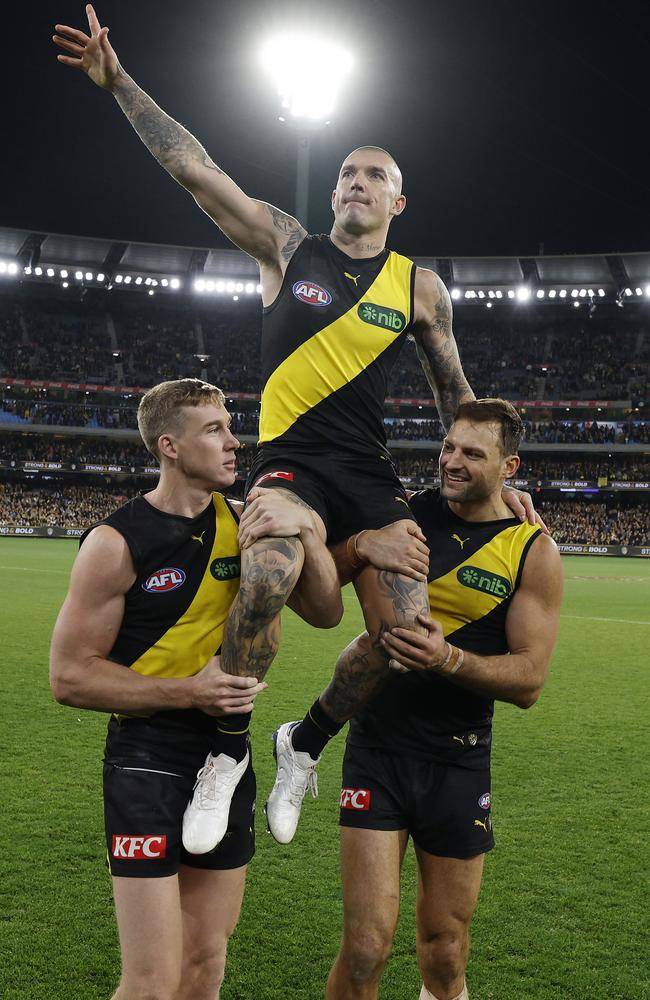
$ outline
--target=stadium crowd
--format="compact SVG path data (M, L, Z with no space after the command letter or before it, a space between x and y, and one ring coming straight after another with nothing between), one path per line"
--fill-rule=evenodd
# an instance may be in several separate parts
M80 486L50 489L21 484L0 484L0 526L39 526L86 527L102 518L137 491L132 486L122 491ZM568 543L646 545L650 544L650 508L646 505L628 507L583 501L544 501L537 504L557 543Z
M620 508L607 506L601 503L567 502L555 503L548 501L543 501L540 506L540 513L545 520L556 542L560 544L589 544L647 546L650 542L650 509L646 506Z
M261 384L259 341L259 300L245 295L238 303L222 297L211 305L203 301L152 304L142 297L134 308L118 298L110 302L110 313L98 305L61 301L53 295L30 298L5 295L0 303L0 375L22 378L45 378L109 384L149 386L163 379L194 375L209 379L229 391L258 392ZM544 308L525 311L504 306L490 313L456 311L455 332L467 376L479 396L499 395L514 399L647 399L650 394L650 365L647 336L638 319L619 310L563 316ZM430 393L412 342L408 344L395 366L389 390L391 397L430 398Z

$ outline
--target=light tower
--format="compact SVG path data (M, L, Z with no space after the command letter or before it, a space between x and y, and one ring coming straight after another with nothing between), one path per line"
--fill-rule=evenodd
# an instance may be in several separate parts
M297 219L308 229L308 214L310 139L313 132L329 124L339 96L349 77L353 63L351 55L333 41L314 38L309 32L293 32L274 36L261 49L261 64L272 80L280 101L279 119L297 132L297 157L294 213Z

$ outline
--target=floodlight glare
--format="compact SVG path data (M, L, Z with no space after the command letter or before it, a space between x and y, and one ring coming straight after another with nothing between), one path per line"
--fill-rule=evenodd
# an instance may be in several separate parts
M452 299L456 300L460 298L461 293L459 289L457 288L453 288L451 292L451 295Z
M8 273L12 275L16 275L18 271L18 267L16 263L15 262L11 262L10 264L9 262L7 269Z
M530 297L530 290L524 286L520 286L517 290L517 299L521 301L527 301Z
M260 54L261 64L273 80L281 101L282 108L291 118L304 119L313 123L326 121L333 111L338 97L352 68L352 56L332 40L315 37L315 33L306 33L293 32L280 35L269 40L263 47Z
M172 278L170 284L173 290L174 289L178 289L180 286L180 280L177 278Z

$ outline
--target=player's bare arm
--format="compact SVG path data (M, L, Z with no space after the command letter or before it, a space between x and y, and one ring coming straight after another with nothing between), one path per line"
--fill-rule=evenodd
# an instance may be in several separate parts
M418 267L416 272L413 333L419 358L434 396L440 419L446 431L450 428L459 404L475 398L464 374L452 328L452 304L447 288L435 272Z
M86 6L89 33L58 23L52 40L67 53L57 55L60 63L82 70L98 86L112 93L120 107L147 148L172 177L191 193L199 205L231 240L260 263L263 277L273 286L272 276L264 274L265 269L276 270L281 278L293 253L306 234L304 228L291 216L268 204L248 197L237 185L210 157L202 145L191 133L162 110L125 71L108 39L108 27L102 27L92 6ZM265 291L272 299L274 288Z
M424 534L418 524L411 520L402 520L377 530L365 529L345 541L329 547L336 565L341 586L349 583L364 565L372 565L379 569L390 571L422 582L426 582L429 565L429 552Z
M305 502L295 494L280 490L270 490L257 487L250 491L240 522L239 539L241 549L245 549L262 537L296 537L301 541L304 552L304 563L300 577L286 605L313 627L328 628L336 626L341 620L343 608L337 569L324 541L325 531L322 522Z
M222 672L217 657L213 657L202 671L193 677L176 679L147 677L107 659L115 642L124 616L125 596L137 577L130 553L123 537L110 526L99 526L84 541L72 570L69 590L57 620L52 639L50 662L50 681L55 698L63 704L98 711L132 713L185 708L198 708L209 714L220 715L251 711L254 698L266 685L253 683L250 678L233 678Z
M510 654L494 656L482 656L463 650L462 665L458 668L457 650L446 641L439 623L428 617L419 619L429 633L424 637L401 628L394 629L382 637L383 646L396 663L411 670L430 670L471 691L524 708L532 707L542 690L556 639L563 585L561 559L556 545L550 537L542 534L535 539L526 558L521 583L513 597L506 617L506 634Z

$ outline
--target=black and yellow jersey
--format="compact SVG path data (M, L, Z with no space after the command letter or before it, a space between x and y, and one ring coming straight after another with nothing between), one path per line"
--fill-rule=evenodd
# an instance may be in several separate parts
M465 521L452 512L438 490L428 490L415 494L410 501L410 506L426 537L430 553L428 585L431 616L442 624L446 639L462 649L486 656L508 653L505 624L510 601L520 582L525 559L531 545L541 532L539 528L513 518L476 522ZM489 767L493 700L466 690L433 673L393 674L385 687L365 711L352 721L349 739L352 744L375 747L476 768Z
M116 510L100 523L111 526L123 536L129 548L137 578L125 596L124 617L116 640L108 658L147 676L175 678L192 676L200 671L221 646L226 618L239 587L240 555L237 537L238 520L224 496L214 492L211 501L202 513L193 518L166 513L153 506L140 494Z
M412 322L415 274L413 261L386 249L371 259L352 259L338 249L327 236L306 236L290 260L278 297L263 313L261 357L263 386L260 420L259 445L286 448L294 451L343 449L364 453L387 450L382 411L390 373Z

